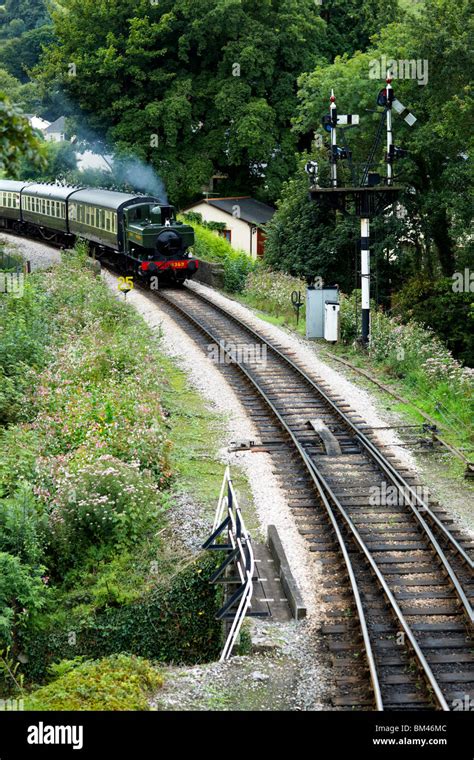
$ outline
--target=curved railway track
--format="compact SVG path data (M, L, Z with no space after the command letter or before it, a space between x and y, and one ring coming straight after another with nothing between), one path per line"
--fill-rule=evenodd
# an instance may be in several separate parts
M251 415L261 437L261 445L271 453L301 533L306 537L311 551L317 552L324 570L327 619L322 628L338 688L332 703L338 708L449 710L474 698L473 563L471 542L451 526L452 520L417 487L414 476L386 454L361 421L342 400L330 394L325 384L307 371L259 331L200 294L186 289L158 293L168 312L186 321L186 328L204 349L218 351L221 364Z

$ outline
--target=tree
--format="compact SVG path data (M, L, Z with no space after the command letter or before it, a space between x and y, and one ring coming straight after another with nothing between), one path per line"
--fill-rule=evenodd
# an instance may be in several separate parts
M43 143L42 148L44 160L41 165L27 157L22 160L20 166L18 173L22 179L30 179L42 182L53 182L59 179L67 179L70 173L75 172L77 165L76 153L75 149L71 143L66 141L60 142L49 142Z
M20 36L19 35L5 41L0 48L0 65L6 68L9 72L23 83L27 82L29 78L28 71L34 67L39 61L43 48L53 43L54 36L51 24L23 32Z
M382 31L369 51L351 56L337 57L331 66L320 66L300 79L300 106L295 128L304 132L319 125L322 114L327 113L330 89L334 86L340 111L364 114L375 107L376 95L383 85L383 79L370 79L374 61L381 61L383 55L392 59L428 61L428 83L422 86L413 78L395 79L393 83L397 97L417 115L417 122L411 130L400 117L395 116L396 142L409 150L409 159L396 167L408 189L402 199L408 213L404 230L414 232L421 259L417 262L433 277L438 272L448 277L465 262L468 254L465 231L469 226L472 211L467 190L472 186L471 168L468 158L472 145L473 102L469 81L473 61L469 42L473 25L468 0L426 0L423 13L406 16L403 21L391 24ZM364 127L351 131L350 140L356 156L366 157L373 134L368 125L369 117L364 116ZM379 169L385 173L382 162Z
M9 174L14 174L19 168L22 159L26 159L36 165L41 166L44 161L44 149L39 138L31 127L19 108L13 105L9 99L0 92L0 171Z
M0 33L0 37L12 37L19 36L23 31L35 28L44 24L48 21L49 16L45 0L5 0L2 17L2 30Z
M358 51L363 51L368 47L371 36L378 32L389 23L400 16L400 9L397 1L388 3L384 0L322 0L321 15L328 25L328 51L332 58L345 53L351 55Z
M120 153L132 153L153 164L165 180L172 199L180 205L199 196L215 172L229 177L218 189L223 192L259 193L266 198L277 197L282 181L296 164L294 156L298 137L288 129L296 106L296 81L299 74L322 60L325 43L324 23L319 16L319 7L311 0L194 0L162 0L155 5L146 0L118 0L112 5L104 0L70 0L67 13L57 11L52 15L58 43L50 48L36 73L48 89L63 87L70 98L79 106L89 128L112 141Z

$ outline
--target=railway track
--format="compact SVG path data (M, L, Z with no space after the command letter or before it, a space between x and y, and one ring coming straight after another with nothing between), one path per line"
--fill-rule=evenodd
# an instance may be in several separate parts
M261 333L200 294L186 288L158 293L167 311L186 323L186 328L209 354L218 351L220 363L259 431L261 446L270 452L300 530L321 562L324 572L324 598L327 614L321 629L334 670L336 690L332 705L341 709L463 709L474 704L473 572L472 543L452 526L453 520L416 484L416 478L381 447L359 417L352 412L344 400L330 394L325 384L307 371Z

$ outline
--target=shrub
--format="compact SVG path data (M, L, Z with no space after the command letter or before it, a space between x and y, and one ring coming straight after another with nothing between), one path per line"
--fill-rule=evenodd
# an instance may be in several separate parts
M53 498L49 521L53 545L66 566L77 560L92 546L104 546L111 549L129 547L144 537L153 528L158 528L159 506L158 490L150 477L140 471L137 463L125 463L109 455L103 455L95 461L72 460L70 466L60 464L53 476L52 494Z
M361 318L360 314L361 304L361 291L355 288L349 297L340 292L340 326L341 340L346 344L352 343L359 337L361 329Z
M409 280L400 291L394 295L393 313L405 322L412 320L433 329L436 333L446 344L456 358L464 362L469 366L474 367L474 294L470 292L453 292L453 278L445 278L433 280L420 276Z
M224 261L224 289L231 293L240 292L244 289L246 280L248 273L256 270L256 263L251 260L246 254L242 253L241 255L227 257Z
M28 416L29 410L23 406L25 392L35 385L35 370L44 366L47 357L46 348L49 338L49 327L44 318L44 295L37 293L34 287L27 281L24 286L23 293L19 299L14 293L0 294L0 425L10 424L22 416Z
M256 307L276 316L294 317L295 312L292 305L291 298L293 291L300 291L303 301L306 293L306 283L302 280L283 273L262 267L250 273L246 279L244 295L249 297ZM304 317L304 306L300 314Z
M0 551L11 553L20 558L22 562L34 567L39 565L43 559L44 553L45 538L47 531L47 514L35 498L30 484L23 482L18 485L17 490L13 495L5 499L0 499Z
M191 664L213 660L218 656L221 644L221 623L214 618L222 601L219 589L208 582L216 567L216 556L206 556L197 559L166 582L138 600L120 607L102 610L85 620L71 617L60 624L57 617L52 619L48 627L45 620L41 631L24 630L21 637L21 645L29 660L25 668L26 675L37 682L44 679L50 664L77 655L96 659L116 653L127 653L166 663Z
M216 234L215 230L224 227L218 223L202 225L186 217L186 221L193 226L195 234L194 254L197 258L208 261L221 263L224 269L224 288L229 292L242 292L247 275L258 267L260 264L243 251L234 249L226 239Z
M19 558L5 552L0 552L0 648L12 644L16 633L43 607L45 599L45 585L38 573L34 574L30 568L22 564Z
M36 473L36 464L39 453L40 442L37 434L25 425L16 425L0 431L0 498L13 495L16 491L21 481L33 481Z
M51 683L32 692L25 701L25 709L34 710L105 711L148 710L148 696L163 685L163 678L149 662L139 657L120 655L115 655L96 661L84 661L80 658L64 661L51 667L51 672L55 678Z

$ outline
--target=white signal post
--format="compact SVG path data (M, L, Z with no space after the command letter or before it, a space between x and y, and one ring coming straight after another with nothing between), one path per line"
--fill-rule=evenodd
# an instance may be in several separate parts
M368 343L370 332L370 225L368 217L361 217L361 299L362 315L361 334L363 343Z
M333 90L331 90L330 103L331 129L331 163L330 167L331 173L331 184L333 188L337 188L337 160L336 156L337 142L336 134L337 114L337 109Z
M387 185L391 186L393 183L393 167L392 163L393 149L392 112L393 89L391 85L392 78L390 72L387 72L386 84L386 121L387 143Z

